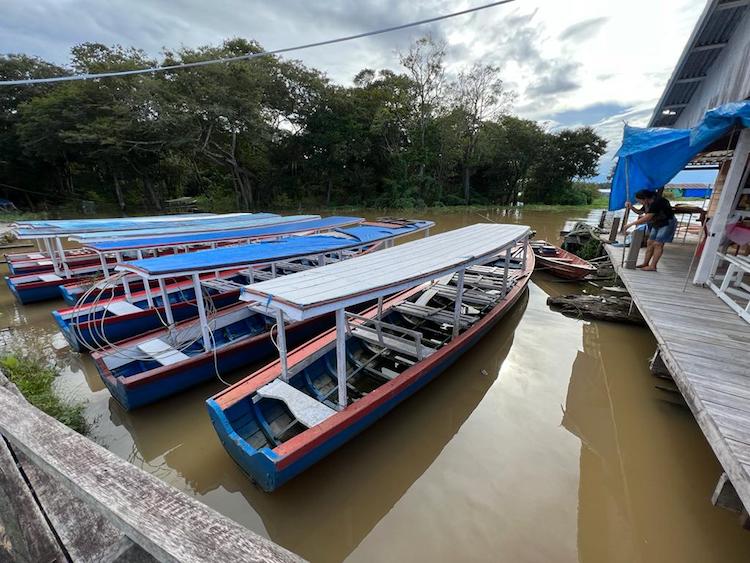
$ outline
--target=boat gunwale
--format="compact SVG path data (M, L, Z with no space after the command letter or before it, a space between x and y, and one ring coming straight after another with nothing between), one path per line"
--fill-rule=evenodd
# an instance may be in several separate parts
M489 329L509 311L526 289L535 265L536 254L527 246L527 266L516 278L524 283L515 283L503 299L476 323L432 354L408 368L396 377L317 425L304 431L274 448L264 448L256 451L263 454L266 449L275 456L269 459L280 472L335 435L344 427L350 426L407 388L421 377L453 354L460 355L462 346L483 331ZM224 411L267 383L281 376L281 363L278 359L239 382L209 398L219 408ZM336 341L336 328L329 330L292 351L287 360L290 370L296 363ZM386 302L388 308L422 290L427 284L423 284L396 294ZM378 307L374 306L359 315L371 319L377 314ZM239 394L239 388L253 386L250 391Z

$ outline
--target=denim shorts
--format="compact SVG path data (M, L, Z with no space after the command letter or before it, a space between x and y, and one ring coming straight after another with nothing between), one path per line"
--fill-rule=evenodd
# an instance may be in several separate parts
M671 243L674 238L677 226L677 221L675 217L672 217L669 222L665 225L657 228L649 227L649 237L652 241L660 243Z

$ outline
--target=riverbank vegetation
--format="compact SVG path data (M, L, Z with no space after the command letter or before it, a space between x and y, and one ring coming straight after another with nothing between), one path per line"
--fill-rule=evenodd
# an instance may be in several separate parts
M57 376L56 371L45 364L43 360L30 358L26 355L16 354L5 354L0 357L0 368L6 376L19 390L26 399L33 405L78 432L85 435L89 430L89 426L84 416L84 404L79 402L71 402L61 397L54 388L54 382Z
M400 56L401 71L362 69L349 87L334 84L322 73L293 60L270 57L160 73L105 79L2 88L0 101L0 190L26 209L51 209L72 201L90 200L105 205L113 202L120 210L161 209L164 200L182 196L197 197L211 210L351 205L403 208L441 205L592 204L592 187L573 181L593 176L607 143L590 128L554 128L512 114L513 93L503 85L498 67L477 63L448 76L445 66L445 45L425 36ZM87 43L72 48L69 68L24 55L0 55L0 80L152 67L261 52L259 43L234 38L220 45L164 52L158 61L138 49Z

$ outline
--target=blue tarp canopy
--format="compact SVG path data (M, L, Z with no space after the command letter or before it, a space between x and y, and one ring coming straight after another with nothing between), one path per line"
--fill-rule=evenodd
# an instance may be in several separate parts
M321 218L319 215L305 215L258 217L254 216L248 218L240 217L221 220L211 218L201 222L193 222L189 224L166 226L150 229L115 231L87 233L81 233L69 236L70 240L83 243L100 242L107 240L114 240L138 238L150 238L154 239L167 236L196 233L205 233L238 229L293 223Z
M407 225L391 228L378 225L365 225L343 229L337 229L327 234L304 236L296 236L275 240L140 260L129 261L118 265L116 270L133 272L143 277L152 278L175 275L182 275L242 267L254 264L262 264L339 251L374 243L424 230L434 225L432 221L414 221Z
M162 247L172 247L193 244L208 244L215 242L261 237L276 236L298 232L332 229L363 222L364 218L341 216L334 216L326 218L291 222L258 227L196 233L168 236L114 240L96 241L84 244L84 248L92 249L97 252L110 252L140 249L152 249Z
M83 219L40 221L21 221L14 223L14 229L21 235L43 235L57 236L81 233L104 233L123 230L133 231L163 227L176 227L182 225L191 225L200 223L258 219L279 217L275 214L265 213L232 213L230 214L208 214L166 215L162 217L143 217L96 219Z
M708 111L701 122L692 129L644 128L625 126L622 145L617 154L618 160L613 179L608 209L615 210L623 208L626 201L633 201L635 192L643 188L654 189L661 188L679 172L698 154L735 127L750 128L750 101L727 103Z

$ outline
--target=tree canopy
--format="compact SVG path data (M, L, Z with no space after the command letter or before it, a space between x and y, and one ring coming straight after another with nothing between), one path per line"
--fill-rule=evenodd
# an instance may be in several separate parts
M160 209L165 199L187 196L202 196L212 209L222 210L280 206L359 205L390 207L468 203L585 203L587 192L574 181L593 176L607 143L590 128L556 129L510 114L513 93L506 90L497 67L478 63L458 71L451 81L444 66L445 47L428 36L418 40L400 59L403 71L363 69L347 87L334 84L322 73L294 60L269 57L158 73L0 89L0 191L24 207L55 206L84 199L117 205L123 211L137 208ZM259 43L233 38L220 45L164 52L157 62L138 49L87 43L72 48L70 67L61 67L23 54L0 55L0 79L17 79L169 65L263 51Z

